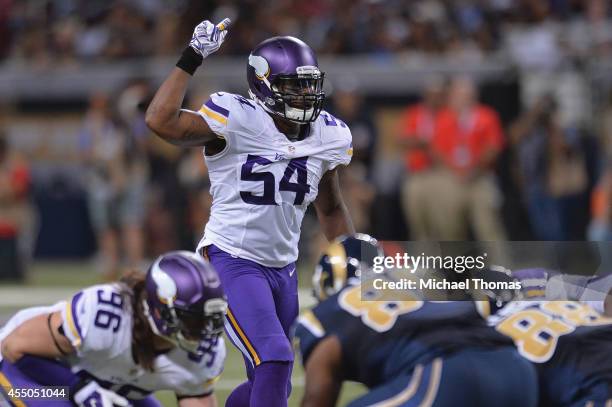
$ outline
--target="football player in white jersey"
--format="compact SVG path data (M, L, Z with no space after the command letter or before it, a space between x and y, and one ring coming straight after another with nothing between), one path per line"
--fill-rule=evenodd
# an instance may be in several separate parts
M218 49L226 36L229 19L215 25L206 20L196 27L191 41L177 64L158 90L147 111L146 123L160 137L178 146L203 146L211 183L213 202L210 218L197 250L208 258L218 272L228 298L229 307L225 325L228 336L243 353L248 380L233 391L226 405L231 407L250 406L286 406L290 390L290 378L293 360L290 329L298 314L297 277L295 270L302 219L309 204L313 202L323 230L329 241L341 235L353 233L353 228L340 194L337 167L349 164L352 153L351 133L345 123L322 110L324 73L320 71L315 54L307 44L294 37L275 37L262 42L245 58L250 99L227 92L213 93L198 112L181 109L189 80L204 58Z
M161 389L174 391L181 407L213 407L217 404L213 392L214 384L222 370L226 352L224 342L221 336L227 304L218 275L211 266L195 253L180 251L166 254L158 258L146 273L134 272L125 276L119 283L96 285L80 291L70 299L51 306L30 308L17 313L0 331L0 406L3 399L16 406L45 406L51 401L43 399L21 400L8 393L9 387L20 389L44 386L67 386L70 400L52 402L57 406L135 406L144 407L161 406L150 394Z

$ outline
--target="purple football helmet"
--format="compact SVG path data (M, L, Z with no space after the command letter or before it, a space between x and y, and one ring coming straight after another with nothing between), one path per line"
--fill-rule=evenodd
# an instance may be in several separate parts
M174 251L165 254L156 259L147 272L145 286L147 296L143 305L153 332L189 352L198 352L198 347L203 339L221 334L223 328L224 318L227 308L227 303L218 274L209 263L196 253L185 251Z
M314 51L304 42L294 37L288 36L282 36L268 39L259 44L249 55L247 66L247 78L249 85L249 95L268 112L293 122L302 123L308 123L316 120L321 111L325 95L323 91L324 73L319 70L318 64Z

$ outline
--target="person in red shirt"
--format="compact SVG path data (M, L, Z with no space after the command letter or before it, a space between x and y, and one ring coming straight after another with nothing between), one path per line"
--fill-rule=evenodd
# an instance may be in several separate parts
M435 192L435 178L432 171L434 159L432 155L431 142L434 136L439 115L443 108L445 99L445 87L442 78L433 78L426 84L421 102L410 106L404 111L399 121L398 138L398 145L405 150L404 157L407 174L402 190L402 202L405 218L408 221L412 240L430 240L436 238L434 213L431 211L432 201L436 199Z
M432 144L432 148L441 168L436 184L437 190L434 211L436 212L437 226L441 240L466 240L470 226L477 240L495 241L506 239L500 216L501 195L497 187L493 170L497 158L504 145L504 139L498 114L492 109L479 103L475 84L468 78L462 77L453 79L449 91L449 105L439 116Z
M24 279L24 264L19 248L18 240L23 229L31 223L31 214L28 199L30 184L30 174L28 165L21 157L10 151L5 135L0 130L0 279L20 280Z

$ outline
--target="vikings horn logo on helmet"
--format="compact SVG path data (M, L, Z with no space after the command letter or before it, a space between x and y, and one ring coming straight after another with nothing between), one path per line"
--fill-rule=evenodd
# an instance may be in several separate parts
M250 55L248 61L250 66L254 68L256 76L261 80L264 80L264 78L267 78L270 73L270 68L267 60L263 57L255 55Z
M177 288L176 284L170 276L162 270L159 266L159 261L153 265L151 274L153 280L157 286L157 295L161 302L165 304L172 303L176 297L177 293Z

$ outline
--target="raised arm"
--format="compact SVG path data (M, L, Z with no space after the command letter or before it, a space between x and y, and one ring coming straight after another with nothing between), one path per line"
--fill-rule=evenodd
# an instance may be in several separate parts
M190 43L183 53L176 66L165 80L156 93L146 112L146 125L161 138L172 144L185 147L202 146L217 137L204 120L201 119L197 113L181 109L189 80L204 58L219 49L226 36L230 20L226 19L215 26L207 20L199 24L195 29Z

